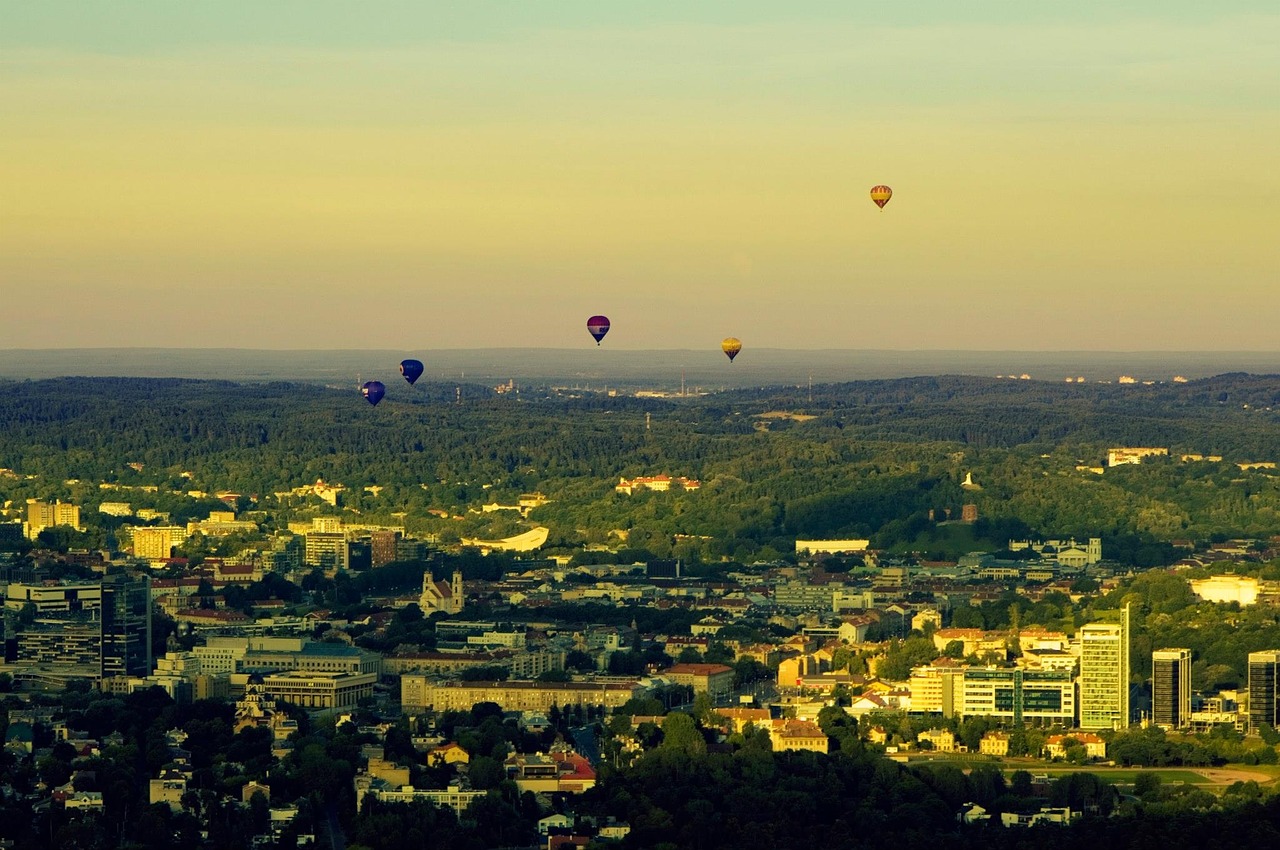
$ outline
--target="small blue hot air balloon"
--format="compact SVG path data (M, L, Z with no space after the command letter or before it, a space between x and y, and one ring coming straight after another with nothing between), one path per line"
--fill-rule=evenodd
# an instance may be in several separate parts
M415 384L416 380L424 373L424 364L420 361L416 359L405 359L400 364L400 371L402 375L410 385Z
M371 381L363 384L361 390L364 397L372 405L376 406L385 395L385 387L383 383L376 381Z

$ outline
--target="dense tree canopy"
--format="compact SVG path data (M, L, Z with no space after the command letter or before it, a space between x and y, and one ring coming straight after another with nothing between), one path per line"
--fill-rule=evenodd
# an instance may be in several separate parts
M111 497L169 512L172 521L201 518L224 504L188 492L234 491L241 510L265 507L264 532L325 510L315 498L272 496L322 479L345 485L345 508L377 522L404 512L412 530L441 537L514 533L527 525L512 513L469 513L483 503L512 503L523 492L539 490L553 497L526 520L551 527L550 545L571 551L625 532L634 558L680 557L690 561L771 557L791 551L795 537L874 536L876 545L955 555L977 548L995 551L1021 535L1104 537L1110 556L1143 567L1172 562L1171 540L1280 533L1280 488L1273 470L1240 470L1232 461L1274 460L1280 453L1275 406L1276 382L1266 377L1231 375L1184 384L1151 386L1070 385L955 377L866 382L816 387L811 401L784 387L674 401L617 397L565 398L529 390L517 402L476 388L466 405L441 404L442 388L425 389L410 403L383 404L374 412L347 393L314 386L141 379L65 379L7 384L0 414L0 466L17 474L0 480L0 495L16 500L60 498L88 506ZM697 492L615 494L618 478L662 473L701 480ZM1096 475L1076 468L1098 466L1110 445L1167 446L1170 456ZM89 538L49 539L54 547L98 547L130 522L86 513ZM935 525L972 500L983 520L958 536ZM753 414L782 409L805 412L812 419L755 419ZM111 496L99 484L153 488ZM1183 454L1224 456L1222 462L1179 462ZM972 473L982 490L961 490L964 473Z

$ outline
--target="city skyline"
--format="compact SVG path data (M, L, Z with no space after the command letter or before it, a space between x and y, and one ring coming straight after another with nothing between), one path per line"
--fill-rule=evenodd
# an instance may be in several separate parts
M305 349L531 347L594 349L584 320L600 312L613 320L604 346L622 350L715 349L729 335L750 349L1274 350L1277 201L1280 183L1269 157L1280 123L1273 46L1280 18L1267 4L1235 0L1206 9L1197 4L1039 6L914 4L911 9L744 3L516 6L478 2L454 10L413 3L178 6L144 1L94 10L56 1L6 10L0 90L0 278L9 285L0 349L154 346ZM867 191L881 182L894 188L893 201L877 210Z

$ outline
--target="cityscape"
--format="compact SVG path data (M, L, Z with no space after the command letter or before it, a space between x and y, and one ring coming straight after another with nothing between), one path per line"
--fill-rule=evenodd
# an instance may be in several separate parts
M43 831L102 842L132 833L117 813L145 806L157 845L382 846L371 825L395 817L410 831L428 814L439 836L522 846L646 846L672 831L654 818L658 802L621 804L618 790L658 769L693 770L687 759L852 759L957 786L939 795L935 826L966 840L990 823L1007 830L1194 806L1235 816L1234 804L1265 796L1279 774L1280 535L1231 536L1221 530L1266 528L1277 469L1247 438L1263 405L1241 404L1222 422L1215 398L1273 391L1267 379L1230 377L1145 388L1157 398L1207 397L1214 419L1193 443L1094 446L1091 457L1014 447L976 452L939 442L887 441L850 464L847 493L817 447L860 446L881 418L833 427L828 405L846 406L847 388L805 387L803 414L747 391L656 400L644 390L598 396L636 446L587 448L597 420L579 416L538 448L558 458L587 451L583 474L500 475L490 483L422 479L413 469L441 469L434 453L369 476L378 449L341 466L314 465L292 441L342 457L376 421L326 437L323 409L350 407L351 390L319 390L283 404L250 466L228 465L240 450L235 411L259 389L196 383L170 389L174 405L193 411L209 392L209 445L182 448L184 430L158 437L171 411L132 402L154 386L91 379L73 413L40 412L39 437L17 424L39 409L44 383L16 387L0 477L0 576L4 585L5 800L34 811ZM470 434L473 480L507 439L503 425L476 444L473 422L518 417L533 432L585 400L537 386L482 398L474 386L446 424L435 401L363 405L412 431L434 419L442 445ZM741 470L774 497L814 477L839 491L812 508L808 485L753 529L741 528L753 497L727 479L725 462L691 461L715 442L766 441ZM1166 539L1102 519L1094 536L1042 536L1046 515L1076 530L1126 492L1148 501L1156 492L1187 493ZM761 427L740 428L732 415L694 439L676 421L736 404ZM1063 394L1056 416L1081 423L1067 395L1115 390L1018 381L1019 392ZM43 842L16 821L5 840L17 848ZM96 420L123 414L122 428L102 441ZM762 459L780 453L795 465L793 478ZM985 378L970 393L1003 392L1003 378ZM1245 490L1259 494L1248 514L1234 507ZM1209 435L1224 427L1244 442L1233 446ZM190 465L157 466L154 459L184 454ZM912 380L876 390L896 400ZM271 436L277 419L297 434ZM327 476L296 484L312 468Z
M90 4L41 0L0 12L0 850L743 850L1199 848L1280 842L1280 308L1276 299L1280 11L1256 0L1129 4L772 2L262 2Z

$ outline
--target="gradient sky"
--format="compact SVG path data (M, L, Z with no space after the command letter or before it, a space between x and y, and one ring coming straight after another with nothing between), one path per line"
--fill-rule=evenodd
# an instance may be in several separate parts
M102 346L408 349L592 345L583 323L594 312L612 317L611 348L702 348L734 334L749 348L1280 350L1280 10L1274 2L907 2L476 2L111 2L0 0L0 349ZM896 195L882 212L866 196L873 183L889 183Z

